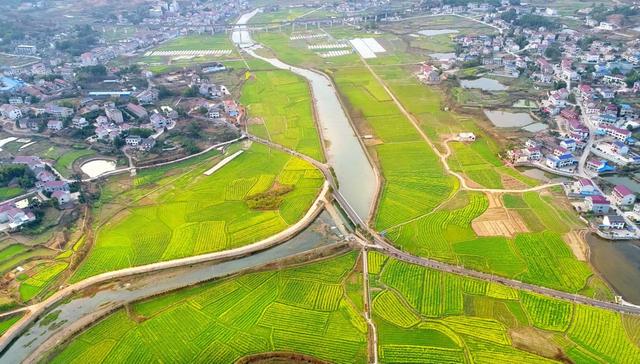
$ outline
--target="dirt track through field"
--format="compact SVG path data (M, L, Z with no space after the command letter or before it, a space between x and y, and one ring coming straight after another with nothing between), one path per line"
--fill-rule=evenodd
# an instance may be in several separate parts
M475 233L479 236L498 236L513 237L515 234L529 231L524 223L518 214L511 213L503 206L500 194L490 193L486 193L489 203L489 208L480 216L473 221L471 225Z

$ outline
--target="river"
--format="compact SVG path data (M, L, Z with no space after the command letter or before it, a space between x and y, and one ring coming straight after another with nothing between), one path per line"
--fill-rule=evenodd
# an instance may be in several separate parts
M326 154L329 165L334 169L339 185L340 192L359 216L366 221L372 212L378 188L378 181L374 170L339 100L338 94L331 81L326 75L310 70L289 65L275 58L268 58L257 54L253 49L257 47L245 25L258 11L241 15L236 26L231 38L237 46L243 49L251 56L262 60L277 68L290 71L307 79L309 83L313 94L319 127L326 142Z
M47 325L41 325L45 314L12 343L2 355L0 362L9 363L18 363L24 360L47 340L60 330L67 328L73 323L98 311L108 305L119 305L141 299L172 290L236 273L249 268L256 267L317 248L330 245L340 240L332 231L330 227L335 225L330 215L325 211L305 230L293 238L281 244L255 254L226 262L203 264L185 268L181 270L155 274L146 278L135 277L124 279L118 284L113 284L104 289L99 291L92 295L71 300L51 309L50 312L59 311L58 318ZM57 329L51 330L52 325Z

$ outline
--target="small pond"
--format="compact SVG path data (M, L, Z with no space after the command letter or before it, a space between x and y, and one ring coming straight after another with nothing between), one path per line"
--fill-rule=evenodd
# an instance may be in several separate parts
M112 160L102 159L95 159L83 164L80 168L81 168L82 172L92 178L99 176L107 172L112 171L116 169L116 162Z
M432 58L440 61L444 61L455 58L457 54L453 53L431 53L427 55Z
M481 89L485 91L501 91L506 90L509 88L503 84L496 80L484 77L473 80L460 80L461 86L465 88L470 88Z
M484 110L485 115L487 116L494 126L503 128L516 127L523 127L530 124L535 123L531 116L527 113L515 113L498 110Z
M606 177L603 177L604 180L612 184L616 185L618 184L622 184L629 188L632 192L636 193L640 193L640 183L634 180L627 176L610 176Z
M539 132L548 128L548 125L545 124L540 122L536 122L536 123L531 124L524 127L522 129L530 132L535 133Z
M420 34L427 36L433 36L445 34L452 34L459 33L459 31L454 29L426 29L418 32Z

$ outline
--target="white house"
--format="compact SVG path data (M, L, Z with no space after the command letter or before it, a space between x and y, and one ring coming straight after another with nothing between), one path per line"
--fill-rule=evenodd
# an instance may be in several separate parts
M22 117L23 116L21 110L17 107L13 105L7 104L3 104L5 105L0 106L0 113L3 117L8 118L12 120L16 120Z

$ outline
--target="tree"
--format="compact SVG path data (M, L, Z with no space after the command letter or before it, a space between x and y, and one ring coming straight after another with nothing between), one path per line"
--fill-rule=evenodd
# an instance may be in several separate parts
M126 144L124 138L121 136L116 136L113 141L113 144L116 149L120 149L121 148Z
M505 21L510 23L517 19L518 16L516 11L512 8L507 11L502 13L500 16L501 19Z
M566 82L562 80L554 82L554 89L556 90L564 88L568 87L567 86Z
M201 136L201 129L199 125L194 121L193 121L186 127L185 131L186 135L190 137L195 139L199 139Z
M199 93L199 90L197 86L196 85L192 85L192 86L184 90L183 95L186 97L197 97Z
M562 56L562 51L559 46L555 43L551 45L545 50L545 57L546 57L556 62L559 61Z

